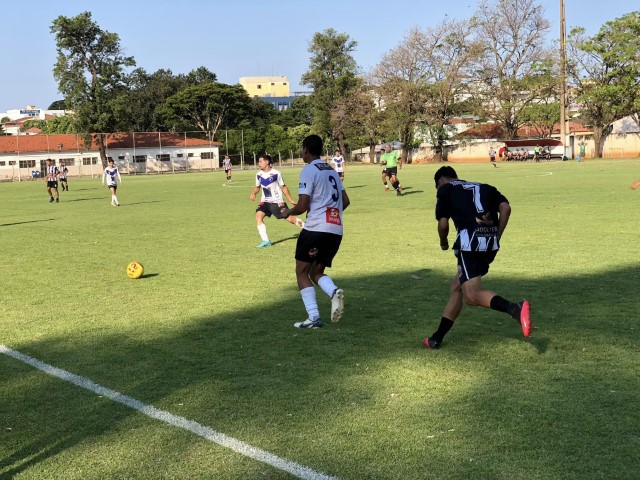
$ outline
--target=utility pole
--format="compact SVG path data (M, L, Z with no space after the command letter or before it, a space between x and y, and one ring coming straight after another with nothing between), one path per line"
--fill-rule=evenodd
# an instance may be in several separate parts
M563 145L564 156L566 156L567 151L566 146L566 130L567 86L566 55L566 31L565 8L565 0L560 0L560 78L561 82L560 89L560 139Z

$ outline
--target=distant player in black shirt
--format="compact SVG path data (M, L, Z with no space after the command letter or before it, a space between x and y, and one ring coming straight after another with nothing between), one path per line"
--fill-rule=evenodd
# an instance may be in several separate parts
M463 301L469 306L481 306L509 314L520 323L524 336L528 337L531 333L530 306L527 300L515 304L490 291L482 289L481 277L486 274L499 249L499 241L507 225L511 210L508 200L493 186L458 179L455 171L451 166L440 167L434 177L437 190L436 216L441 249L448 250L449 219L452 219L457 231L457 236L453 246L453 250L458 260L458 271L451 284L449 301L446 306L438 330L422 342L425 346L432 349L439 348L445 335L450 329L462 309Z

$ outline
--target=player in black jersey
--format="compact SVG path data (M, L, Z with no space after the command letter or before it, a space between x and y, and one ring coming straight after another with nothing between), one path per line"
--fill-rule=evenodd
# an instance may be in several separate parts
M509 314L520 324L525 338L531 334L530 306L528 301L513 303L488 290L482 288L481 277L486 274L499 249L499 242L507 225L511 210L508 200L494 187L490 185L460 180L452 167L446 166L440 168L434 176L437 192L436 218L438 222L438 231L442 250L448 250L449 219L453 220L457 232L457 236L453 246L453 250L458 260L458 271L451 283L450 297L442 316L439 328L431 336L424 339L423 344L430 349L439 348L446 334L450 329L462 309L463 301L469 306L481 306Z

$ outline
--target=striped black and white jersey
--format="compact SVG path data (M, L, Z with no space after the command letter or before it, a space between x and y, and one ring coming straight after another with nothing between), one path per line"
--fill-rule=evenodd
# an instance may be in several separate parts
M46 177L48 181L56 181L59 174L59 172L58 167L54 165L49 165L51 166L47 166Z
M59 169L59 173L60 179L66 179L67 174L68 172L68 168L65 166L61 166Z
M496 188L491 185L456 179L449 182L440 187L437 192L436 217L437 221L443 218L452 219L458 234L453 246L454 251L488 252L499 250L499 244L497 236L499 218L499 204L509 201Z

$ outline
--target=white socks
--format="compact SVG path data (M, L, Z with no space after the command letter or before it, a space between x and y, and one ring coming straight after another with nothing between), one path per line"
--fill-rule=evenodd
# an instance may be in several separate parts
M265 224L263 223L258 225L257 224L257 228L260 236L263 241L268 242L269 240L267 233L267 229Z
M306 310L308 314L308 318L313 321L318 320L320 317L319 311L316 299L315 288L313 287L309 287L299 290Z
M320 287L326 295L327 294L331 298L337 287L331 278L327 275L323 275L317 282Z

